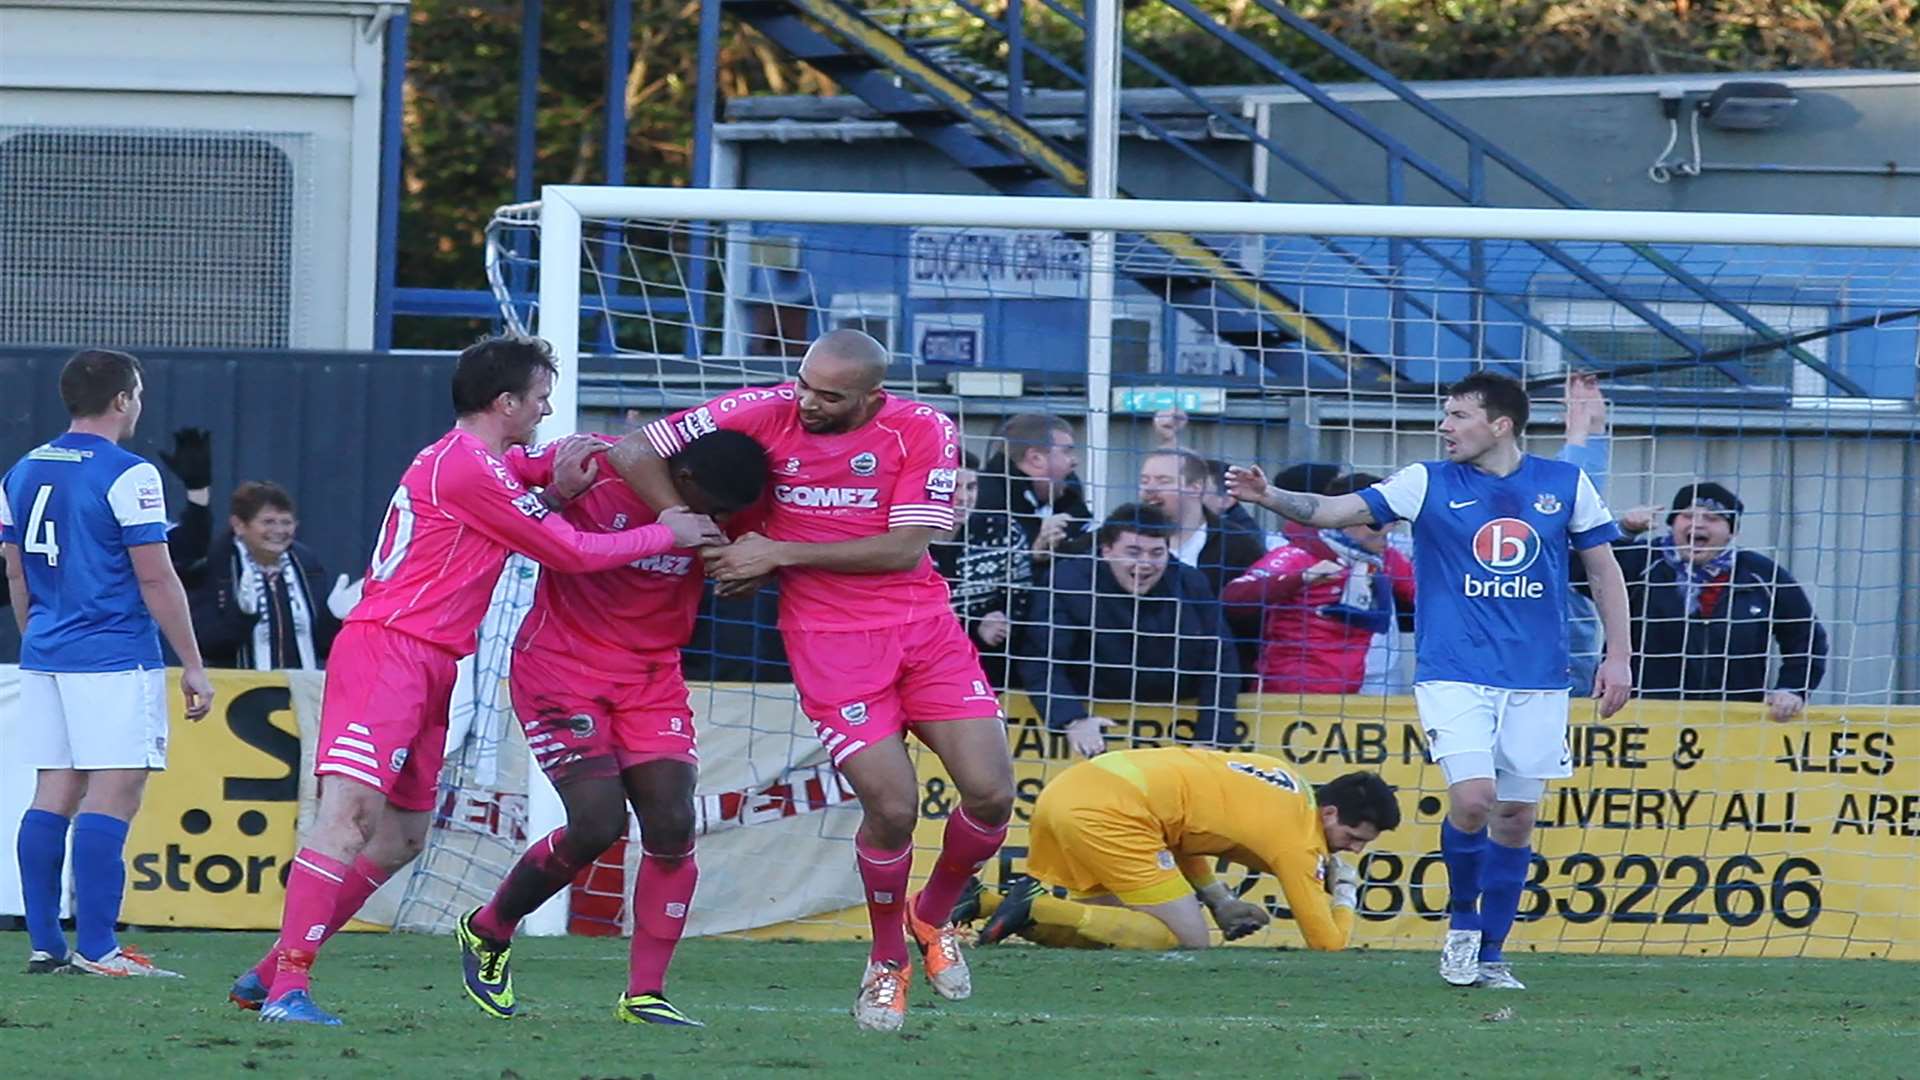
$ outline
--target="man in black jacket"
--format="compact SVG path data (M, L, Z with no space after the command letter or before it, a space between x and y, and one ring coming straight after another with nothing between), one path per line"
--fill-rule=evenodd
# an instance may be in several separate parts
M1805 591L1785 569L1762 554L1737 548L1732 541L1744 506L1734 493L1718 483L1704 482L1683 486L1676 495L1667 518L1668 535L1651 540L1617 543L1615 550L1629 589L1636 685L1642 697L1766 701L1773 720L1785 720L1800 714L1809 693L1821 683L1829 644ZM1645 532L1652 526L1649 515L1630 513L1621 525L1629 532ZM1768 690L1769 639L1780 652L1780 667Z
M1224 733L1220 713L1234 710L1238 680L1233 651L1224 640L1219 606L1203 574L1172 559L1168 548L1173 525L1156 510L1131 504L1116 509L1097 533L1098 558L1066 558L1056 567L1051 589L1036 591L1016 662L1016 680L1032 699L1051 730L1065 732L1074 750L1091 757L1105 749L1102 730L1115 722L1098 713L1100 703L1197 701L1194 741L1202 745L1218 743Z
M1185 449L1169 449L1152 452L1142 460L1139 476L1139 502L1167 517L1175 528L1169 546L1181 563L1202 571L1214 597L1218 596L1225 583L1242 575L1267 552L1264 537L1257 527L1224 519L1206 506L1207 496L1215 490L1217 478L1207 460Z
M931 544L928 553L951 589L953 606L980 655L983 670L995 688L1004 689L1007 684L1008 645L1015 626L1024 622L1034 570L1030 543L1006 513L972 513L977 504L979 484L979 459L966 452L957 475L953 501L957 528Z
M1048 413L1038 412L1013 415L1002 428L1003 451L990 457L980 472L981 487L978 513L1008 516L1030 544L1037 570L1036 579L1044 581L1047 566L1055 555L1084 554L1090 547L1091 514L1074 471L1078 464L1073 431L1065 420Z
M194 627L208 666L264 670L321 668L345 613L329 607L349 607L350 590L342 581L330 589L325 569L311 550L294 539L297 523L293 499L283 488L270 482L247 482L236 488L231 498L230 531L215 539L208 554L202 580L189 596Z

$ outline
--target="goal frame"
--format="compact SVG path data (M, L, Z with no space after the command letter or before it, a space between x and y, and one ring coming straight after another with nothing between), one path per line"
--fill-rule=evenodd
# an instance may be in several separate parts
M1110 252L1114 233L1172 232L1282 236L1361 236L1406 239L1615 242L1920 249L1920 217L1893 217L1342 204L1305 204L1178 200L1052 199L993 196L739 189L547 185L536 204L504 208L537 217L540 242L537 288L538 332L550 345L559 369L541 439L557 438L578 431L582 250L587 220L620 218L723 223L774 221L793 224L1044 229L1090 233L1096 251ZM1111 360L1105 350L1089 350L1087 444L1110 446ZM565 821L558 797L536 766L529 773L529 837L536 837ZM566 933L568 895L563 891L525 921L529 934ZM1087 463L1093 490L1104 490L1105 454L1096 454ZM1090 304L1093 319L1115 305L1095 288ZM1115 267L1090 266L1090 275L1112 277Z

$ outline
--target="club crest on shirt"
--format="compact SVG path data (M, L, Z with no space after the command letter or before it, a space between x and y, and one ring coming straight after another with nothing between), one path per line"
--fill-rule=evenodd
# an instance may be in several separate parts
M849 466L855 475L862 476L871 476L876 472L878 463L876 456L869 452L862 452L849 460Z
M782 475L793 476L799 473L801 466L800 458L795 457L789 457L781 466L774 470Z
M404 767L409 756L409 749L403 747L393 751L390 757L390 768L392 772L399 773Z
M856 702L845 706L840 709L840 715L847 724L855 726L862 724L866 721L868 712L866 702Z
M627 527L628 521L628 516L623 512L615 514L611 522L611 529L615 531L623 530Z
M1160 869L1169 871L1175 869L1176 863L1175 858L1171 852L1167 850L1161 850L1157 856L1157 863Z
M593 716L589 714L575 714L568 719L567 723L569 728L575 736L583 739L592 737L595 729L595 724Z
M1555 495L1549 492L1541 492L1537 496L1533 504L1535 510L1539 513L1549 515L1557 513L1562 509L1562 503Z

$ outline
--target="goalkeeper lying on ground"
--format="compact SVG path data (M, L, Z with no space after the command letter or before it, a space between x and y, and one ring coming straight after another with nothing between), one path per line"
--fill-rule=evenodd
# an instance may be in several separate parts
M1393 789L1375 773L1353 772L1313 789L1303 785L1275 757L1180 747L1108 752L1066 770L1042 790L1031 816L1028 863L1032 876L1016 879L1003 897L975 890L955 912L955 921L987 916L980 941L992 944L1012 934L1055 947L1143 949L1204 948L1211 944L1203 904L1228 941L1250 934L1270 922L1265 908L1234 898L1211 871L1219 857L1276 877L1309 948L1334 951L1347 946L1353 924L1358 872L1331 853L1357 852L1401 820ZM1065 886L1072 899L1058 899L1048 885Z

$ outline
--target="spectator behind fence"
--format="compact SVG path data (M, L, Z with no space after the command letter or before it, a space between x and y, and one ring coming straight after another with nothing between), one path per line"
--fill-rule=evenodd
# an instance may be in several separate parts
M1237 692L1237 665L1224 637L1220 609L1203 574L1170 558L1171 522L1152 508L1129 504L1116 509L1097 532L1098 557L1063 559L1055 569L1051 588L1036 590L1016 658L1016 681L1030 696L1051 730L1065 732L1075 751L1090 757L1104 750L1103 730L1116 722L1100 713L1103 704L1146 703L1197 702L1194 739L1203 745L1221 741L1221 712L1232 712Z
M1802 712L1808 694L1822 682L1829 645L1807 595L1788 571L1766 556L1735 546L1734 538L1744 506L1734 493L1719 483L1699 482L1680 488L1667 515L1668 535L1643 541L1617 543L1615 550L1628 586L1637 685L1642 697L1766 701L1773 720L1786 720ZM1645 533L1652 527L1651 511L1635 510L1620 523L1628 533ZM1769 636L1782 657L1777 674L1768 690Z
M315 670L322 667L343 619L359 592L358 584L349 585L345 574L330 585L326 571L311 549L294 539L298 525L294 500L282 487L271 482L255 481L241 484L231 495L229 529L214 541L190 598L194 627L208 666L262 670L289 669Z
M1368 652L1376 636L1394 630L1397 615L1413 605L1412 563L1388 543L1391 526L1355 525L1340 529L1319 529L1288 523L1289 544L1266 554L1245 573L1226 584L1222 598L1230 615L1238 608L1258 611L1263 631L1263 645L1257 665L1262 691L1278 693L1356 694L1365 680ZM1324 493L1334 497L1362 490L1380 481L1375 475L1357 474L1337 479Z
M965 452L954 491L955 530L930 545L929 552L939 572L949 582L954 608L978 651L985 673L997 689L1007 686L1007 652L1014 625L1023 621L1034 569L1030 544L1007 513L974 513L979 491L978 458Z
M981 485L978 512L1009 515L1031 546L1038 581L1044 581L1045 569L1055 555L1085 553L1090 543L1091 514L1074 471L1078 467L1074 436L1066 421L1049 413L1037 412L1013 415L1002 427L1003 451L989 458L980 473Z
M1225 474L1229 464L1221 460L1207 459L1206 464L1212 480L1201 500L1207 510L1225 521L1230 526L1236 526L1244 531L1264 536L1264 532L1246 508L1226 489ZM1176 452L1184 449L1182 437L1189 424L1188 414L1177 407L1158 411L1151 422L1155 452ZM1320 490L1317 485L1310 490Z
M1175 530L1169 541L1172 553L1185 565L1200 570L1207 580L1212 596L1217 598L1224 583L1242 574L1265 553L1266 545L1258 529L1226 521L1206 506L1206 499L1224 476L1224 467L1216 473L1207 460L1190 451L1176 449L1152 451L1142 462L1139 475L1139 503L1168 517Z

